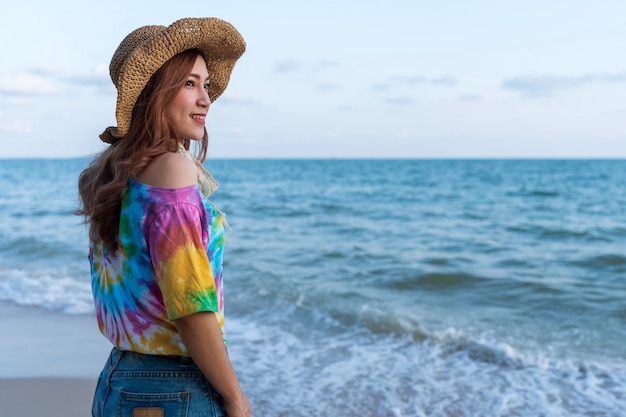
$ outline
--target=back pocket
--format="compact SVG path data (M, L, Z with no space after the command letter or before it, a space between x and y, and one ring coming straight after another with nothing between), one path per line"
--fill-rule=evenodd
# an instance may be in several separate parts
M190 395L188 391L173 393L136 393L121 391L118 412L118 417L187 417L188 406Z

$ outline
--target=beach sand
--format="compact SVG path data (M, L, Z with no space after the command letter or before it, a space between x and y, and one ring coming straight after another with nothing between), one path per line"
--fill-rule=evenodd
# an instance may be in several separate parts
M0 379L0 414L9 417L37 417L41 416L52 417L83 417L91 415L91 403L96 380L82 379L56 378L33 378L23 379L13 378L11 379Z
M95 317L87 315L67 315L49 311L35 307L24 307L0 301L0 335L0 415L15 417L27 416L66 417L89 416L93 392L98 376L111 348L110 343L98 332Z

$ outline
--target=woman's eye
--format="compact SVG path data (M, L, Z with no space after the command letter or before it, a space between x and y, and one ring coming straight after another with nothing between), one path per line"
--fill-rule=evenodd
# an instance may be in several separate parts
M189 80L184 84L187 86L193 87L195 85L194 81L190 80Z
M208 91L209 87L210 87L209 83L208 83L204 85L204 89Z

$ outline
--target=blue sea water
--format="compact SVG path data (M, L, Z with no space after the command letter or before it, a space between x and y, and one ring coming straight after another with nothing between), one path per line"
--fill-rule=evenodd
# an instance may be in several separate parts
M231 355L258 416L624 416L626 398L626 160L216 160L205 163L221 184L212 201L226 213L231 227L227 233L225 259L227 327ZM73 314L92 315L85 226L70 212L77 207L76 180L87 159L65 160L0 160L0 300Z

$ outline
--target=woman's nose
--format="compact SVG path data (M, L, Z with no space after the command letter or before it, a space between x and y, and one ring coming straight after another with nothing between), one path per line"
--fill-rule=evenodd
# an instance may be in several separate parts
M209 107L211 103L211 100L208 94L209 93L204 90L203 89L198 98L198 104L203 107Z

